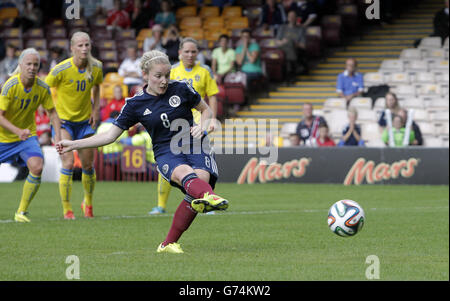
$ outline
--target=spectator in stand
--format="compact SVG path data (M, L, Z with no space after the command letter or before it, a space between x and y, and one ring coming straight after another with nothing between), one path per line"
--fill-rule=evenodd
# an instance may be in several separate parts
M419 127L413 119L411 126L414 133L414 139L410 145L419 146L423 145L423 140L421 131ZM397 115L401 116L404 121L404 125L405 127L408 119L408 112L406 109L400 108L397 114Z
M331 147L336 146L335 142L330 138L329 133L329 129L327 124L325 123L323 123L319 125L318 130L318 137L316 140L316 145L319 147Z
M133 10L131 14L131 27L135 29L136 37L140 31L141 30L145 28L148 28L150 20L154 18L153 10L148 6L143 5L145 4L140 0L134 0L134 6Z
M348 117L349 123L344 129L342 133L343 136L338 145L341 146L360 146L364 145L364 142L361 137L361 130L360 126L356 123L358 115L357 111L355 108L351 107L348 110Z
M274 0L266 0L266 3L262 6L261 20L259 26L262 26L266 30L270 28L274 29L276 34L279 27L287 22L286 12L282 4L277 2Z
M445 40L449 35L449 0L445 0L445 8L442 9L436 13L433 21L434 27L434 32L433 36L438 36L442 38L442 42L446 41Z
M46 65L47 65L46 68L45 67L47 74L52 69L59 63L68 58L68 57L66 54L64 49L60 47L55 46L55 47L50 48L50 58Z
M406 133L406 130L404 126L405 122L401 116L399 115L393 115L392 128L393 129L389 129L389 126L385 128L382 134L382 140L387 146L400 147L404 147L403 143L404 137ZM409 139L409 144L412 144L415 139L414 132L413 130L410 130ZM392 130L393 140L393 145L390 145L390 138L391 132Z
M229 6L233 6L235 1L236 0L212 0L210 5L219 7L221 11L222 11L224 7ZM199 6L201 6L205 5L203 0L198 0L197 2Z
M169 27L171 25L176 25L176 20L175 15L171 10L171 3L167 0L162 0L161 3L161 11L157 13L154 20L155 24L159 24L165 29Z
M101 9L100 8L102 4L102 0L80 0L81 14L85 20L86 19L91 25L101 11Z
M156 24L151 28L152 30L152 36L150 37L145 38L143 45L143 51L146 52L153 50L158 50L165 53L166 49L162 46L163 40L163 29L161 25L157 24Z
M143 85L142 75L140 67L140 59L137 55L137 47L134 45L129 45L127 48L127 56L121 64L119 68L118 72L120 76L124 77L124 84L128 86L130 92L132 87L136 85Z
M313 24L317 18L317 15L315 7L314 1L308 0L309 1L302 0L298 0L300 1L296 1L291 4L290 10L295 10L297 15L297 24L306 27Z
M297 126L296 132L300 139L303 145L311 146L315 146L315 141L318 137L318 127L322 124L327 124L324 118L320 116L313 115L313 107L311 103L303 103L303 118Z
M180 45L180 39L179 32L176 26L175 25L171 25L168 29L167 37L162 39L162 46L165 50L165 53L168 55L170 63L173 64L177 63L179 59L178 60L179 55L178 53Z
M115 111L119 111L120 112L125 103L125 99L123 95L122 85L117 85L114 87L113 94L113 99L109 100L107 104L101 111L101 120L104 121L109 118L110 118L111 112Z
M35 115L36 125L36 132L38 139L40 145L42 146L47 145L51 145L52 144L51 137L51 128L50 119L46 112L46 111L42 105L40 105L36 111Z
M353 98L361 96L364 90L363 75L357 71L357 60L353 58L346 59L346 70L338 75L337 82L336 91L340 98L345 98L348 107L350 102Z
M114 0L114 8L108 12L108 15L106 23L107 23L107 28L110 30L120 30L129 28L131 26L131 22L130 17L127 11L126 12L123 8L122 2L119 0Z
M293 79L296 74L308 71L308 64L306 60L306 50L305 52L306 38L305 31L304 27L300 26L296 24L296 20L297 16L295 10L291 10L288 14L288 23L280 26L276 36L277 40L277 44L279 48L283 50L286 56L286 62L287 72Z
M221 84L226 75L230 72L234 71L234 67L236 59L236 54L234 49L228 47L229 43L229 36L223 33L219 38L219 47L215 48L212 52L212 65L211 67L214 74L214 78L218 84Z
M386 106L385 108L382 112L380 117L378 121L378 123L381 128L385 128L387 125L385 114L386 109L390 109L392 116L398 114L401 108L399 104L398 99L395 93L391 92L388 92L385 97L386 102Z
M19 15L14 22L13 27L22 27L22 32L26 32L29 28L38 28L42 26L43 13L33 0L26 0L21 2L17 7L19 11Z
M18 58L16 55L16 51L18 50L16 46L12 44L7 44L6 49L6 54L5 58L1 61L0 62L0 85L3 85L9 77L9 73L10 74L15 70L18 65Z
M300 140L299 136L295 133L291 133L288 138L290 143L290 146L299 146L300 144Z
M257 42L251 40L251 29L243 29L241 32L241 38L238 42L238 45L235 51L236 55L236 62L239 67L241 71L245 73L247 77L247 87L249 88L252 81L257 80L263 77L263 73L262 68L260 52L260 47Z

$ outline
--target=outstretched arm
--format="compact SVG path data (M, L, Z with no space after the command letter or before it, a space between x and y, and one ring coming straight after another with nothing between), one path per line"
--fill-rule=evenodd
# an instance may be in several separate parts
M61 154L77 149L91 148L103 146L109 144L113 142L122 134L124 130L120 128L113 124L109 130L84 139L76 140L63 140L56 144L57 151Z

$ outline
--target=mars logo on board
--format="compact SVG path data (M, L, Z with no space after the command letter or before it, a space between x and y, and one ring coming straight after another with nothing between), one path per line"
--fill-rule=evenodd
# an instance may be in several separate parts
M369 185L384 180L396 179L400 176L407 178L411 177L415 174L415 170L419 163L419 160L415 158L411 158L407 160L401 160L388 164L383 162L376 165L372 160L367 161L363 158L358 158L355 162L350 170L347 174L344 181L344 185L349 185L354 184L359 185L365 180Z
M264 161L258 161L258 159L253 156L247 163L241 172L237 181L238 184L242 184L246 183L251 184L255 183L257 179L261 183L271 182L271 181L290 178L291 175L298 178L302 177L306 172L306 168L310 163L311 159L306 158L302 158L298 160L294 159L295 160L288 161L282 164L278 163L273 163L269 165Z

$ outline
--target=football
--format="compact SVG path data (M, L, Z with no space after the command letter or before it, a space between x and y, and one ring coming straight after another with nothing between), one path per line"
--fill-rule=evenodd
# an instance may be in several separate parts
M328 213L328 225L331 231L340 236L345 237L352 236L358 233L362 228L364 224L365 220L365 215L364 211L360 205L356 202L351 200L340 200L333 204L330 209Z

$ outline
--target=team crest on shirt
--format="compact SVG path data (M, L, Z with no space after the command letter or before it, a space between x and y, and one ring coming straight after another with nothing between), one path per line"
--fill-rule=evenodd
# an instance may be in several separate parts
M176 108L174 107L178 107L181 103L181 100L179 96L173 95L175 96L170 97L169 102L170 106Z
M195 75L194 79L195 77L195 81L198 81L196 82L200 81L200 75L196 74L198 75Z
M165 174L167 174L169 168L168 164L164 164L162 167L162 172Z

